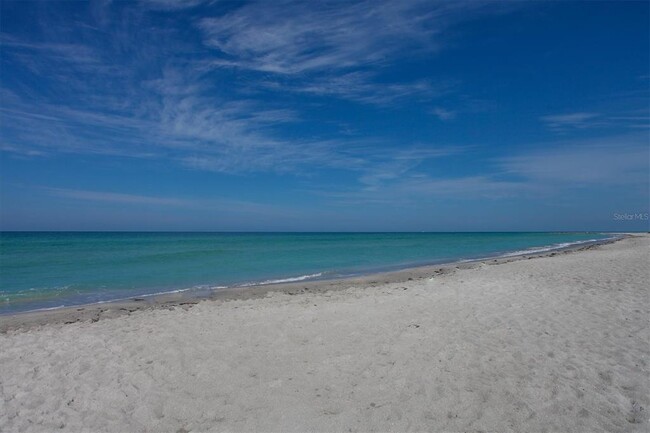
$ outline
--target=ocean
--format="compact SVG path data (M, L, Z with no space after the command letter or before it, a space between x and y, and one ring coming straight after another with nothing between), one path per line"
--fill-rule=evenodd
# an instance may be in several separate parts
M198 290L218 290L227 287L345 277L423 265L540 251L613 237L605 233L239 233L67 232L1 232L0 237L0 314L93 303L168 292Z

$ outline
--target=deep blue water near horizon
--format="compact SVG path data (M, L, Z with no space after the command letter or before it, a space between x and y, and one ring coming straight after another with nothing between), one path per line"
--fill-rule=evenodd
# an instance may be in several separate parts
M0 237L0 314L91 303L180 290L207 290L260 283L335 278L414 266L493 256L510 253L565 246L572 243L603 239L612 236L605 233L491 233L327 233L129 232L1 232Z

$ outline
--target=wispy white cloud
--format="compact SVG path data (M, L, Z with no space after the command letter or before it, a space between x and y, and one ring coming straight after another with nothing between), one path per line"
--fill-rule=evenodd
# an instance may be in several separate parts
M120 193L70 189L45 187L44 189L51 195L78 200L100 202L144 205L171 206L186 206L194 204L187 200L173 198L150 196L128 194Z
M30 149L23 146L18 146L7 143L0 142L0 151L7 152L16 155L26 157L33 157L46 156L47 154L46 152L39 150Z
M43 42L37 43L24 41L6 34L0 34L0 43L4 50L18 50L36 53L41 56L45 56L52 60L58 60L81 64L98 64L102 62L96 51L87 45L80 43L52 42Z
M14 88L36 96L39 92L49 93L54 96L57 89L47 87L57 84L67 90L81 94L85 92L88 86L111 82L125 77L125 69L103 57L103 53L89 44L63 38L59 40L43 42L24 41L5 34L0 34L0 43L3 57L7 58L24 67L28 79L23 82L11 82ZM45 89L39 89L29 85L29 79L42 80L44 76L48 85Z
M407 47L412 48L409 54L419 51L427 54L440 49L440 35L450 24L470 18L470 14L485 9L486 2L477 1L431 2L418 0L400 2L386 1L339 2L331 3L260 2L243 6L223 16L202 19L199 24L204 33L205 43L222 54L221 58L213 62L215 66L240 68L284 74L294 74L313 71L328 71L383 63L393 56L400 57L400 51Z
M401 100L418 101L424 101L447 94L455 88L457 83L452 80L441 80L435 84L428 80L422 80L411 82L385 82L378 80L376 74L366 71L356 71L334 75L327 75L306 80L284 79L262 81L262 85L268 89L300 93L319 96L327 96L350 100L366 104L381 105L391 105Z
M432 114L442 121L449 121L455 119L457 114L456 112L442 107L437 107L432 110Z
M598 125L598 121L601 116L599 113L583 112L577 112L573 113L569 113L543 116L540 118L550 128L556 130L562 130L572 128L576 128L581 129Z
M647 195L649 189L647 174L650 170L650 150L647 146L646 139L642 134L630 134L591 140L555 141L516 155L488 160L483 171L459 176L445 176L418 170L417 154L405 155L403 162L398 160L377 165L360 175L357 188L318 190L313 192L327 198L335 204L348 205L355 203L394 204L410 204L427 203L436 198L451 198L456 200L475 199L497 200L515 198L548 197L560 195L568 189L599 187L632 189L641 191Z
M191 71L168 69L161 78L143 82L142 90L138 95L122 96L139 103L131 107L113 110L105 106L89 104L66 104L50 102L41 98L25 98L4 88L3 95L12 103L0 108L0 112L5 120L3 142L10 137L20 142L25 153L50 152L83 153L155 158L182 159L182 153L188 156L203 155L222 160L223 171L243 169L255 165L257 169L272 170L272 161L268 161L269 166L263 166L256 157L260 153L272 154L277 150L277 159L296 150L290 143L274 137L273 130L277 125L298 121L298 115L292 110L275 107L266 108L252 100L233 100L210 96L210 83ZM92 89L97 95L114 94L122 89L109 86ZM4 142L4 148L9 150L9 144ZM239 166L227 166L237 161Z
M612 124L625 127L631 129L650 129L650 109L647 105L648 97L644 98L641 98L641 108L630 110L625 110L617 114L613 114L608 117L608 119Z
M345 206L362 203L386 205L427 206L432 204L432 200L439 199L449 199L460 201L471 199L499 200L538 193L539 188L535 185L519 181L505 180L489 175L473 175L453 177L436 177L426 174L411 173L407 175L399 176L386 183L380 188L367 188L340 190L314 191L315 194L319 194L329 199L332 204Z
M387 157L361 168L361 175L358 180L363 186L363 191L381 191L386 185L398 180L403 179L414 174L414 170L423 163L428 160L456 155L467 150L467 147L436 147L424 148L420 148L408 149L390 153Z
M7 142L2 145L6 151L34 156L59 152L161 159L179 163L191 169L229 173L268 172L304 174L321 168L336 168L365 173L368 177L371 169L408 158L410 162L451 153L451 149L438 146L415 146L404 149L395 149L382 140L367 138L359 141L349 137L330 139L285 139L273 132L278 125L300 122L299 115L291 110L277 108L265 109L253 100L221 101L202 95L206 92L201 80L179 81L175 73L149 84L148 88L154 92L149 98L146 114L134 117L105 111L79 110L63 105L23 101L14 94L13 108L0 110L15 138L21 141L20 149Z
M647 108L642 110L624 110L617 114L608 114L592 112L577 112L543 116L539 119L546 124L549 129L556 132L565 132L573 130L580 130L597 128L612 127L635 129L647 129L650 125L650 119Z
M307 173L327 166L360 172L368 180L382 176L370 174L370 166L388 166L400 152L380 138L365 138L374 148L369 154L367 145L337 132L316 135L284 134L284 126L302 123L302 113L270 98L262 98L222 85L220 72L206 66L205 57L232 63L239 68L280 72L252 82L268 88L308 95L329 96L383 106L403 100L424 100L438 97L457 84L448 80L400 82L382 81L376 71L342 69L390 62L401 57L401 50L410 46L410 53L430 53L438 50L441 31L454 23L470 19L470 13L487 11L485 2L432 3L424 1L321 4L290 3L292 14L285 13L289 3L262 2L216 8L218 16L191 21L200 31L206 46L187 45L176 29L154 25L149 10L173 12L210 3L197 0L143 0L138 6L98 2L90 10L91 19L71 39L70 23L54 19L36 23L49 36L44 40L23 40L5 34L2 38L3 48L32 73L45 78L43 90L18 82L3 91L3 136L0 141L5 151L26 156L49 155L57 152L164 159L188 168L233 173L260 171ZM376 154L376 147L385 147L385 155ZM319 72L308 77L301 72ZM416 150L417 146L403 145Z
M124 73L90 83L76 80L76 75L69 70L53 67L55 72L85 88L63 101L53 100L42 94L26 95L3 89L4 101L11 102L0 108L7 134L3 137L5 150L18 153L10 142L20 142L22 155L43 155L57 152L167 159L181 164L187 168L232 173L264 171L303 173L325 167L364 170L367 165L383 161L377 154L366 155L367 149L348 137L323 138L305 137L284 138L278 131L278 126L301 122L300 113L267 100L236 97L221 90L201 63L175 61L158 69L149 63L150 53L125 60ZM384 87L363 82L367 75L349 74L321 88L309 83L297 91L312 93L336 93L346 97L372 103L388 102L410 95L435 93L434 85L424 82L407 85L392 84ZM93 49L92 63L98 78L103 77L101 68L105 65L105 59L117 59L110 67L119 67L122 59L114 53L119 46L103 44L103 53ZM16 47L56 54L58 43L39 44L11 41ZM150 79L137 78L140 61L160 75ZM384 160L390 160L394 155L385 155ZM128 35L121 38L129 39L138 35ZM164 32L159 38L166 41Z
M218 197L186 198L135 194L107 191L88 190L34 186L26 188L43 191L48 195L56 198L97 204L98 203L119 204L125 206L147 208L157 207L170 209L174 208L184 211L218 212L220 214L259 216L260 215L287 218L295 218L302 212L287 205L278 205L262 202L239 200Z
M449 122L457 119L461 116L467 115L469 114L474 115L488 112L495 111L496 107L495 103L487 100L469 97L467 94L460 93L458 94L454 94L444 100L444 106L439 105L428 111L439 120L443 122Z
M597 184L606 185L647 185L650 168L650 150L647 144L647 137L642 134L634 134L594 139L555 143L552 147L500 159L499 164L506 172L528 180L543 183L554 187L561 183L565 188Z
M213 3L214 0L210 1L206 0L140 0L141 4L146 8L155 10L168 11L177 11L179 10L193 8L203 3Z

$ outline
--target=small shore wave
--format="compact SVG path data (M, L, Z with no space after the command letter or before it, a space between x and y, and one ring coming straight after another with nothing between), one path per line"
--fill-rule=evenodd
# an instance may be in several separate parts
M258 282L244 283L235 287L247 287L263 285L267 285L285 283L296 282L314 279L318 278L324 275L322 271L318 273L298 276L296 277L291 277L280 279L276 279L266 280Z

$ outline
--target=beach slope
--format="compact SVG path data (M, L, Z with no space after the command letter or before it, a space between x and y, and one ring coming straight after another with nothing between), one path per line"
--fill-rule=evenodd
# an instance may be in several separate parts
M118 317L67 324L56 323L0 333L0 431L170 431L525 431L620 432L649 430L650 296L650 237L641 235L578 252L493 264L489 260L475 266L403 281L352 286L341 290L292 295L285 292L270 292L260 298L206 301L191 305L135 311Z

